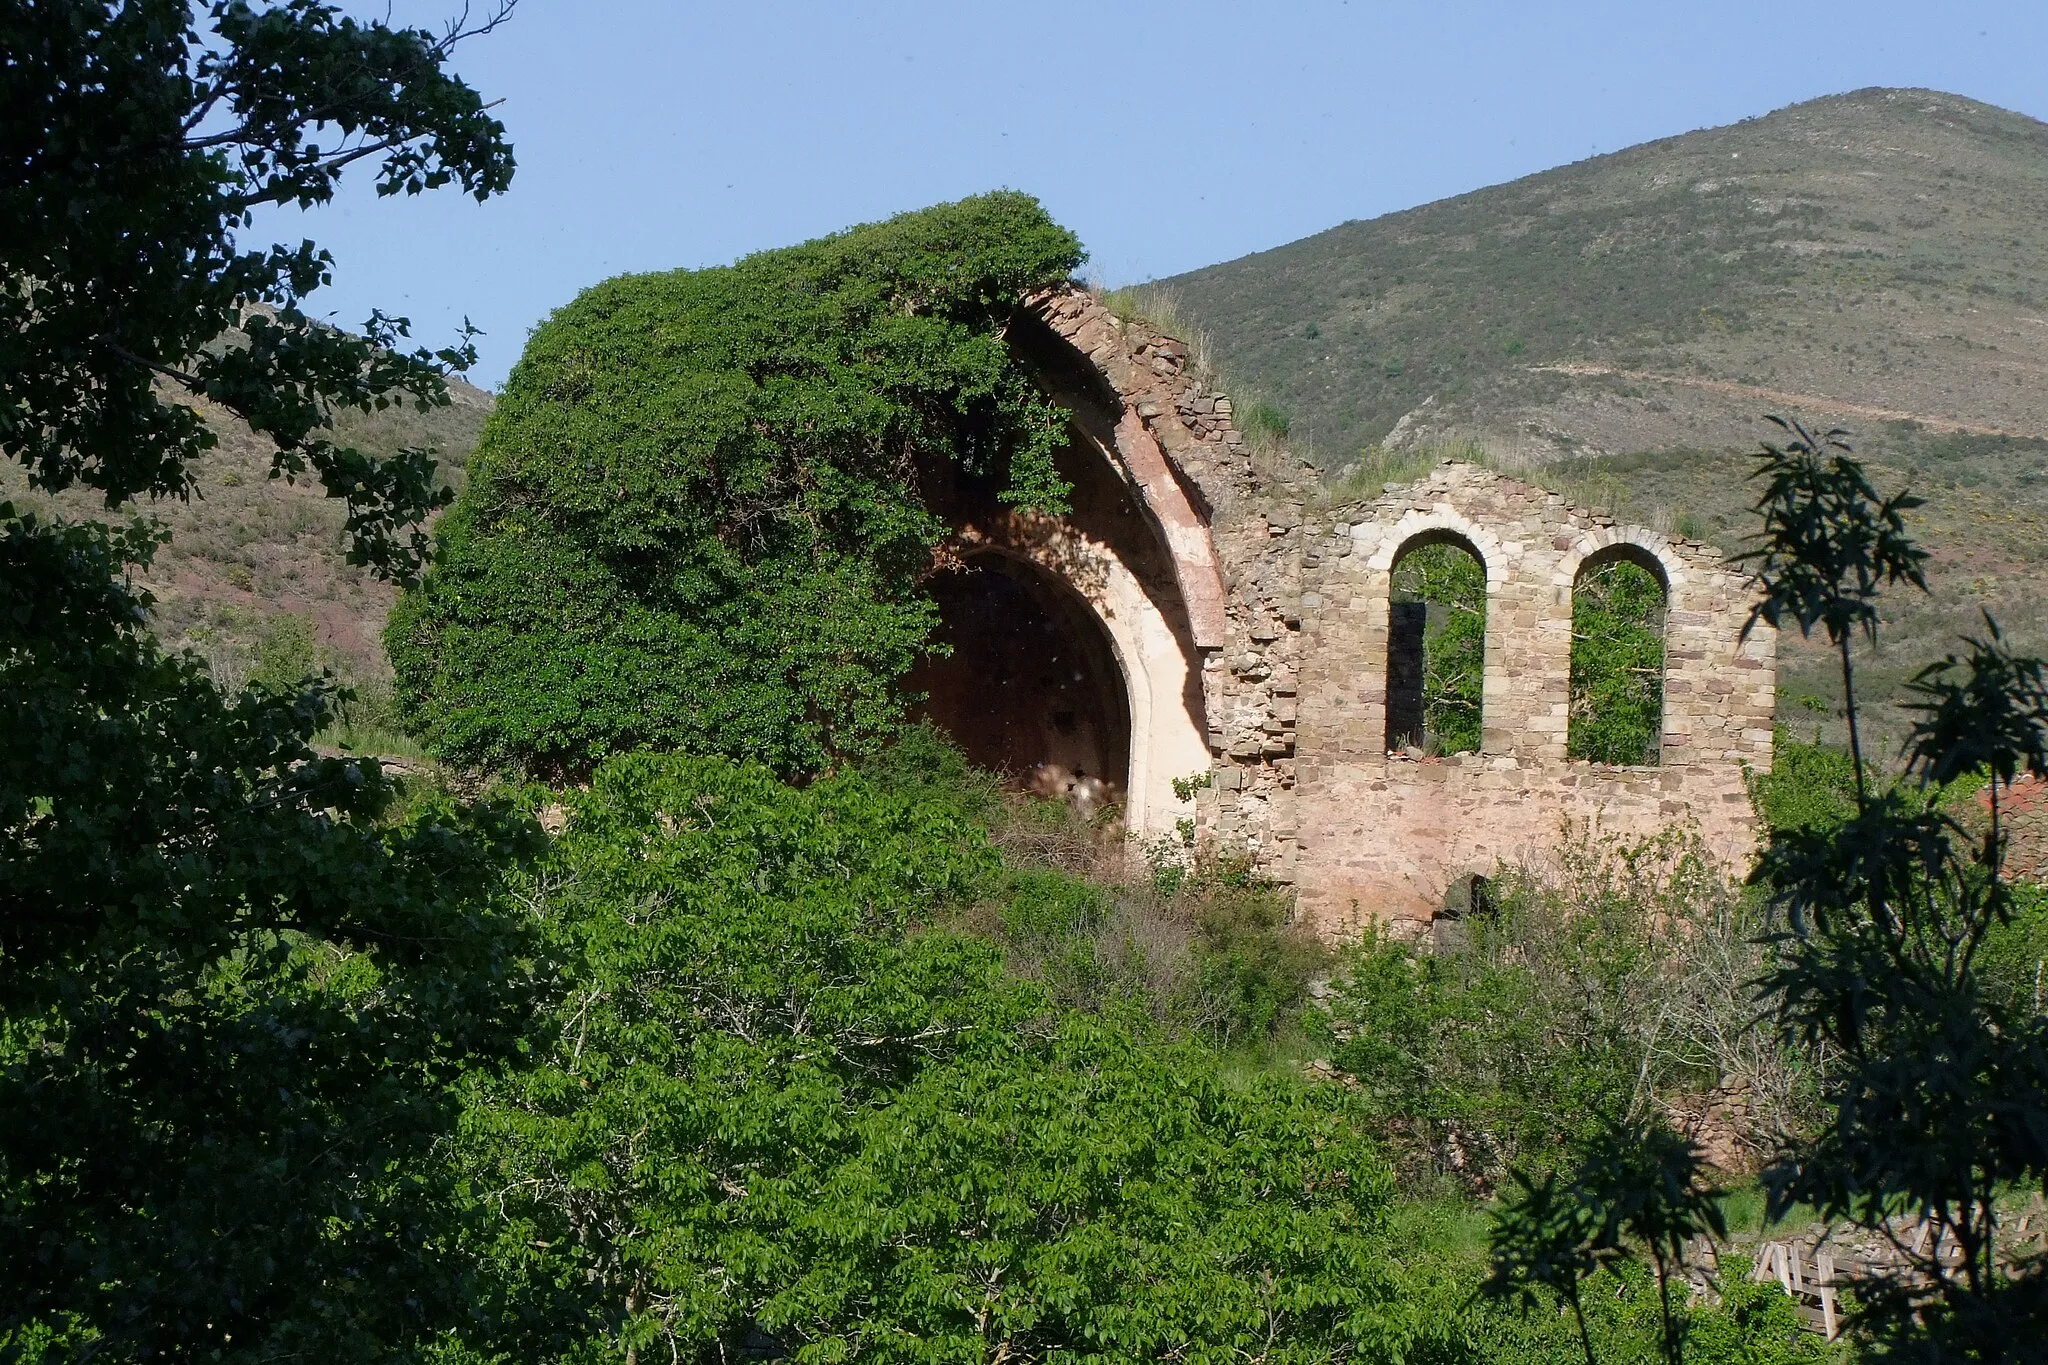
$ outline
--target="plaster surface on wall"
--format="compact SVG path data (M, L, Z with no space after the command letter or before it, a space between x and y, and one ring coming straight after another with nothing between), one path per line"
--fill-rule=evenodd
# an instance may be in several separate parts
M1120 685L1114 705L1126 711L1127 763L1110 784L1130 830L1151 836L1167 833L1194 809L1173 792L1172 780L1200 775L1208 766L1197 650L1171 556L1117 467L1088 445L1080 431L1059 460L1060 471L1073 485L1070 512L1055 518L1002 505L985 485L942 469L929 472L926 496L955 526L949 552L970 567L996 557L1027 565L1086 605L1110 645ZM1049 726L1036 766L1074 768L1078 761ZM1003 689L992 686L954 702L983 708L1016 708ZM1058 784L1056 773L1026 773L1042 791Z

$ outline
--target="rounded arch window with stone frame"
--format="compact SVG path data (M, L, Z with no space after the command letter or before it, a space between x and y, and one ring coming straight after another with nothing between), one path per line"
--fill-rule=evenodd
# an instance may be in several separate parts
M1412 750L1433 756L1479 751L1482 744L1488 569L1483 553L1473 540L1453 528L1438 526L1417 531L1400 544L1390 563L1386 681L1386 745L1390 754Z
M1655 766L1661 759L1664 715L1665 632L1670 594L1670 575L1660 557L1650 548L1620 540L1584 556L1574 577L1572 591L1572 634L1567 751L1570 758L1622 766Z

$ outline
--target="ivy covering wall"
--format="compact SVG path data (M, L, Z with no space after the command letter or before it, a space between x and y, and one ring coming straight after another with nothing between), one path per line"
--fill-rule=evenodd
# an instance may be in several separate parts
M784 775L811 772L873 748L899 725L906 705L896 682L930 646L937 615L919 584L945 528L918 496L917 469L948 460L995 482L1006 501L1058 513L1068 491L1052 465L1067 424L1007 344L1004 331L1031 293L1067 278L1084 258L1078 241L1026 194L1000 192L935 207L716 268L621 277L589 289L536 330L481 439L466 490L439 527L435 567L395 611L386 635L401 703L415 732L445 758L553 773L581 771L609 753L646 746L757 759Z

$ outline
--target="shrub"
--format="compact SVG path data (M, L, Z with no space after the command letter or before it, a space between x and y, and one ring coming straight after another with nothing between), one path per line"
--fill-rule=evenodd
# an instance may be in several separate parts
M1265 401L1255 401L1240 414L1239 426L1248 438L1268 442L1284 440L1289 435L1290 423L1287 414L1276 405Z
M1677 831L1631 845L1581 829L1570 835L1552 868L1508 871L1492 883L1493 909L1455 924L1460 933L1431 953L1377 934L1348 950L1315 1022L1332 1043L1334 1064L1355 1080L1376 1112L1408 1125L1410 1162L1418 1169L1449 1167L1483 1184L1499 1180L1510 1165L1551 1166L1606 1118L1653 1113L1670 1098L1738 1080L1753 1091L1755 1130L1741 1135L1758 1147L1804 1122L1813 1079L1809 1062L1756 1023L1749 985L1768 958L1750 939L1762 926L1759 909L1708 855L1695 832Z
M1026 195L997 192L710 269L618 278L587 291L537 330L483 433L463 494L439 528L436 566L394 612L387 634L400 700L429 746L458 761L581 772L608 754L643 746L750 757L784 774L817 772L839 757L870 752L900 725L906 702L895 683L929 647L937 612L920 585L944 528L918 497L920 464L951 461L1016 504L1060 511L1067 490L1052 465L1068 421L1003 338L1030 292L1061 281L1082 257L1077 242Z
M1795 740L1782 725L1776 729L1771 772L1750 776L1751 801L1765 828L1775 831L1823 831L1835 829L1854 817L1856 810L1855 765L1847 752L1815 741L1810 743Z
M757 765L635 755L600 766L547 863L528 884L556 965L556 993L525 1070L472 1076L463 1157L484 1202L480 1323L477 1345L532 1359L647 1353L694 1359L792 1355L801 1359L1223 1359L1255 1347L1275 1361L1397 1356L1414 1332L1380 1242L1390 1192L1387 1172L1345 1091L1277 1075L1226 1086L1213 1056L1195 1047L1151 1045L1110 1022L1057 1011L1037 989L1006 976L995 944L930 925L935 909L987 890L993 850L947 800L847 773L794 789ZM1009 903L1019 934L1062 934L1097 914L1087 889L1043 873L1013 880Z

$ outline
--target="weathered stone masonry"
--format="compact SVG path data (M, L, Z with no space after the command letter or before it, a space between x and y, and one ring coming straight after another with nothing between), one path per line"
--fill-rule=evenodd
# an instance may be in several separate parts
M1451 882L1508 861L1542 857L1570 820L1633 838L1691 818L1718 854L1739 865L1756 839L1742 770L1770 764L1775 638L1764 626L1742 637L1752 597L1746 580L1707 545L1616 522L1521 481L1454 462L1362 504L1321 506L1313 470L1265 468L1233 423L1231 404L1192 372L1185 347L1139 322L1119 320L1086 291L1068 290L1041 300L1038 313L1055 339L1100 379L1115 411L1078 424L1076 440L1112 469L1172 571L1150 575L1148 597L1199 683L1176 714L1133 725L1132 772L1150 764L1137 832L1159 834L1192 812L1202 841L1251 854L1268 874L1297 887L1301 916L1328 936L1349 936L1369 919L1421 920L1436 912ZM1386 752L1388 633L1392 569L1406 549L1445 538L1464 544L1485 565L1487 589L1482 752L1441 759ZM1659 765L1621 768L1567 760L1572 591L1581 569L1614 555L1636 559L1667 586L1664 732ZM1189 763L1191 745L1174 734L1201 734L1211 780L1190 811L1170 795L1168 765ZM1148 668L1161 670L1157 629Z

